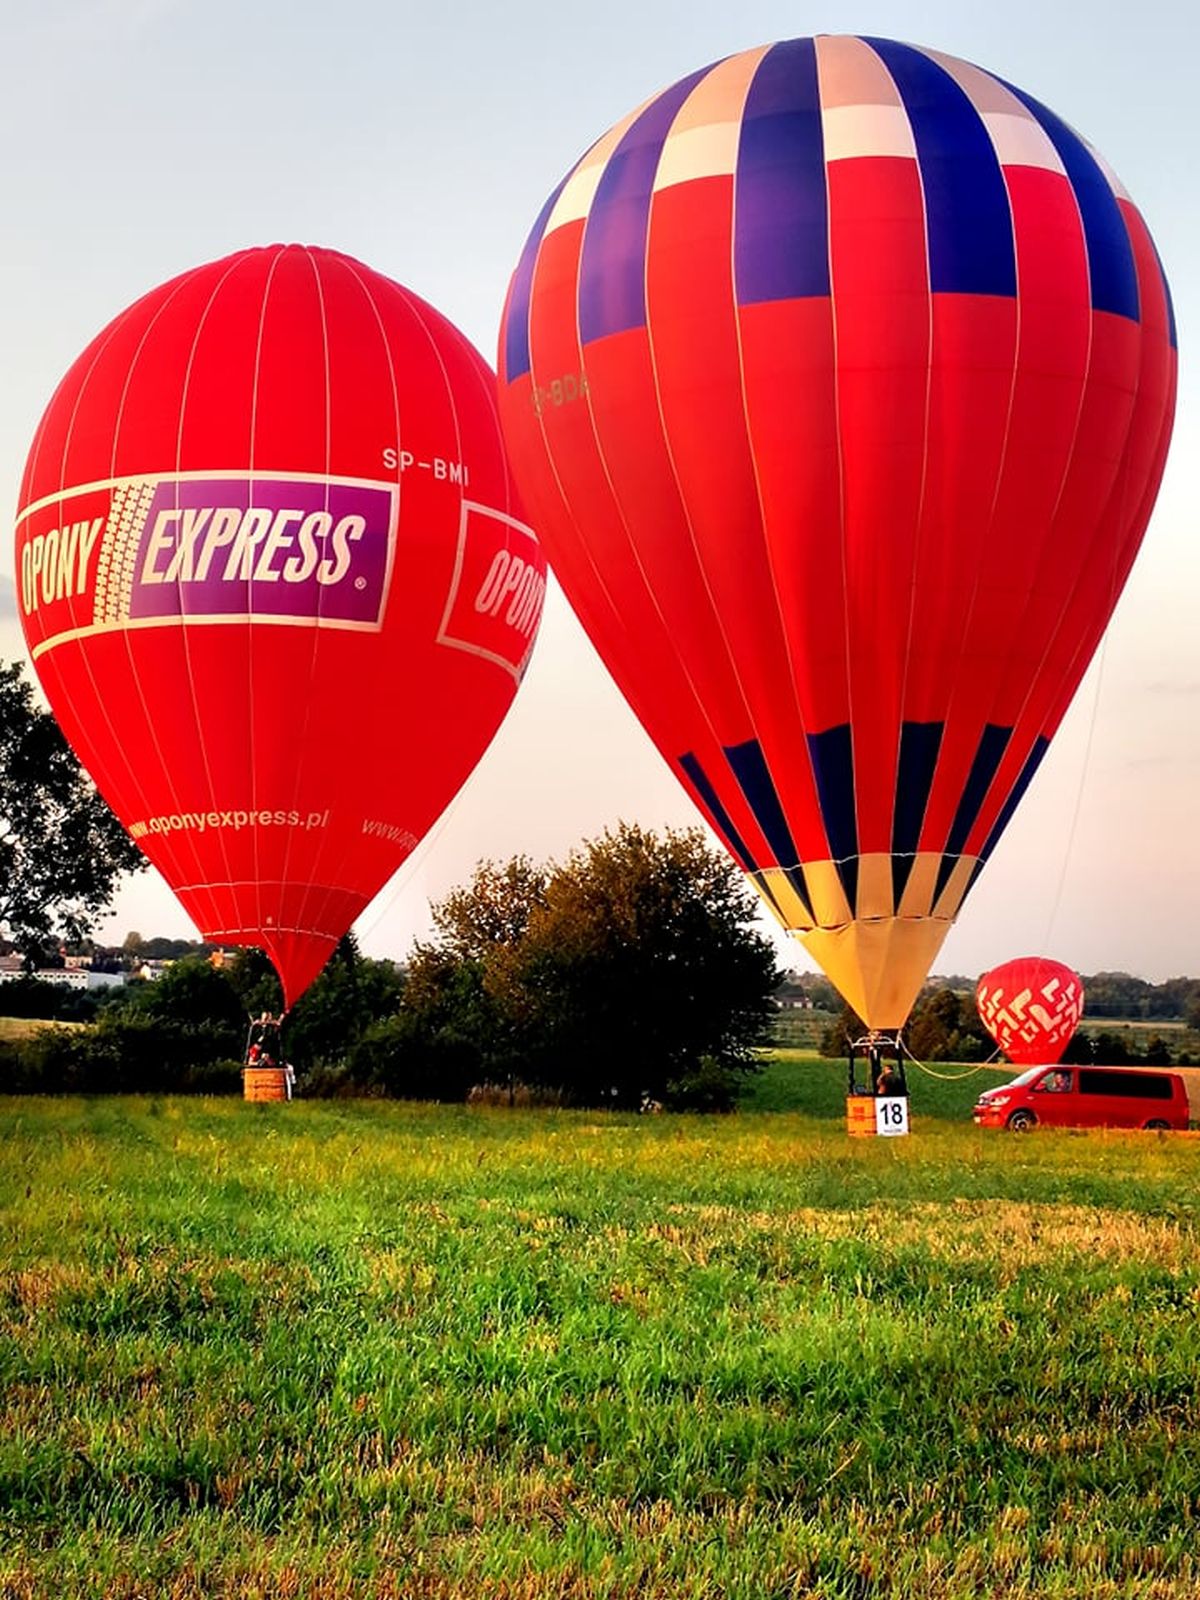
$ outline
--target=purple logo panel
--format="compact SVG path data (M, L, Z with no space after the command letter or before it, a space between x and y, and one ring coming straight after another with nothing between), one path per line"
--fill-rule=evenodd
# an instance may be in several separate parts
M393 527L393 492L390 488L327 480L248 476L152 480L124 485L115 492L107 530L121 548L130 619L253 616L376 626L381 622Z

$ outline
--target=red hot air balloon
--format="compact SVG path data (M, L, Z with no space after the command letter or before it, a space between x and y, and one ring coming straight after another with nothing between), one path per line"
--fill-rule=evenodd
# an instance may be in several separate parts
M899 1028L961 904L1037 767L1101 636L1140 542L1161 477L1173 415L1177 355L1167 286L1144 221L1105 163L1050 109L984 71L942 54L880 39L822 36L753 49L686 77L615 126L573 168L539 215L511 282L500 339L501 416L514 470L551 562L585 628L664 757L782 922L797 934L872 1029Z
M245 251L188 272L139 299L97 337L62 380L37 431L24 474L16 532L17 583L26 639L43 687L63 730L105 797L208 939L265 946L280 972L289 1006L320 970L332 948L457 792L496 731L516 691L536 633L545 585L544 557L519 512L500 439L493 374L461 333L419 297L349 258L325 249L277 246Z
M1069 967L1044 957L1025 957L1008 962L981 976L975 993L979 1015L988 1032L1012 1063L1022 1066L1057 1063L1084 1015L1084 990L1079 976Z

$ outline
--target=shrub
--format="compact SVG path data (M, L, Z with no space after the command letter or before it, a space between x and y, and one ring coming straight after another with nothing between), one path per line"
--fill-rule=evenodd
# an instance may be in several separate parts
M514 1080L510 1083L487 1082L474 1084L467 1093L467 1104L474 1105L512 1107L520 1108L537 1107L561 1107L563 1103L563 1090L547 1085L529 1084Z
M742 1082L742 1075L731 1070L711 1055L704 1055L694 1069L667 1083L664 1104L666 1108L675 1111L712 1112L726 1113L734 1110Z
M22 1040L8 1042L0 1055L0 1091L11 1093L72 1094L148 1093L159 1092L217 1094L241 1092L240 1062L213 1057L210 1041L181 1030L174 1039L146 1019L106 1018L99 1025L75 1028L47 1025Z
M421 1018L403 1011L369 1027L350 1049L346 1063L350 1078L361 1087L359 1092L380 1093L396 1098L464 1102L470 1085L479 1078L480 1060L475 1046L445 1030L428 1029Z

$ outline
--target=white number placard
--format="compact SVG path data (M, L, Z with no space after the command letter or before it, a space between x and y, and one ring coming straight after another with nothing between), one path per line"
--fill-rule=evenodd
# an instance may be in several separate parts
M875 1102L876 1133L880 1136L894 1136L907 1135L909 1131L909 1104L907 1096L881 1096Z

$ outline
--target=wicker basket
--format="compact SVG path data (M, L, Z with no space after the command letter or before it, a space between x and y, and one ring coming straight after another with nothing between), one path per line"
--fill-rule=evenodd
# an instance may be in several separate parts
M243 1070L244 1088L244 1099L248 1101L283 1101L288 1099L286 1070L281 1067L248 1067Z

